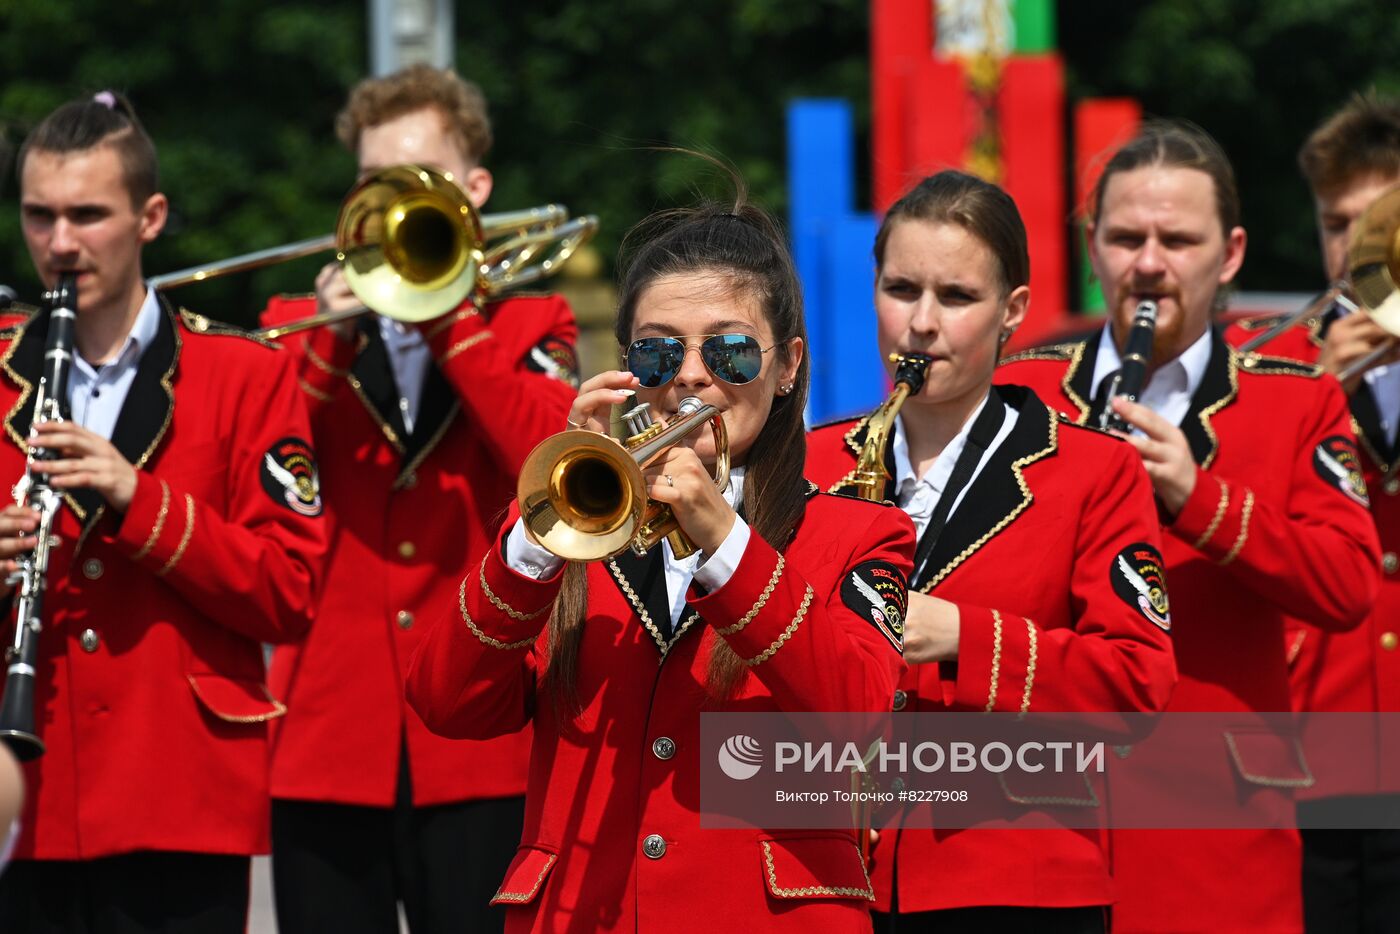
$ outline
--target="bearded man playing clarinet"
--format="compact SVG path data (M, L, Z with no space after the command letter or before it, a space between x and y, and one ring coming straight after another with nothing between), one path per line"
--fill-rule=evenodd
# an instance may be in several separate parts
M1332 471L1329 464L1358 462L1345 396L1334 378L1307 364L1233 351L1211 325L1212 311L1243 263L1246 241L1232 169L1217 143L1197 127L1154 122L1108 160L1091 202L1090 257L1109 302L1109 322L1088 340L1020 354L1001 366L997 381L1028 386L1073 419L1097 424L1105 404L1124 420L1156 492L1172 603L1173 641L1180 679L1167 712L1282 712L1289 711L1289 687L1282 645L1285 614L1303 618L1325 630L1346 630L1362 621L1378 593L1378 545L1359 471ZM1124 829L1112 831L1113 869L1118 898L1113 910L1114 932L1302 931L1300 846L1289 788L1305 781L1306 769L1285 739L1263 749L1225 734L1205 756L1166 758L1143 746L1110 766L1110 786L1160 793L1239 795L1279 823L1268 829ZM1146 383L1137 402L1108 397L1136 310L1149 300L1159 306Z

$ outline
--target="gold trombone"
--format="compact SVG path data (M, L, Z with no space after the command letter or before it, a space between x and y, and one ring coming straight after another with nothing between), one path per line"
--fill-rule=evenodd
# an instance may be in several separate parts
M360 316L370 310L406 324L431 320L455 309L474 292L487 296L550 276L597 231L598 219L593 214L569 220L567 210L559 204L495 214L480 214L448 173L417 164L384 168L362 179L344 199L334 234L249 253L216 263L186 269L150 279L153 289L168 289L335 249L350 288L364 306L253 332L268 339Z
M625 439L587 430L564 431L544 440L532 451L522 467L518 487L517 506L532 537L553 554L574 562L607 559L629 548L640 556L666 537L676 557L683 558L696 551L668 507L648 499L642 468L707 423L713 434L717 454L712 478L721 491L728 485L729 463L726 428L718 408L689 396L679 403L676 417L666 424L651 421L648 404L638 405L623 414Z
M1241 353L1256 350L1301 321L1326 310L1329 305L1336 303L1350 312L1361 312L1372 318L1382 329L1400 339L1400 185L1387 190L1358 217L1349 242L1347 256L1347 275L1305 306L1241 345ZM1390 339L1350 365L1337 376L1344 383L1369 368L1393 349L1397 341Z

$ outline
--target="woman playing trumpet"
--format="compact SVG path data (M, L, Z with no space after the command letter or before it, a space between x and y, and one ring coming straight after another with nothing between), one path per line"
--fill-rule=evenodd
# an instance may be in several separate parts
M625 553L605 563L567 565L530 541L523 524L515 520L480 565L466 569L460 599L427 635L409 674L409 700L431 728L450 736L482 738L535 725L523 842L495 900L510 907L508 931L681 930L868 931L871 888L852 830L762 832L701 829L698 800L701 759L699 714L703 711L874 711L883 709L904 666L891 618L901 617L913 538L907 518L896 509L819 494L803 477L803 413L809 374L799 285L785 243L769 216L742 201L734 207L713 205L654 217L628 236L634 247L622 279L616 333L628 367L585 381L567 419L574 429L607 430L609 410L631 391L665 420L690 396L723 411L732 466L728 490L719 491L709 472L717 454L711 433L700 431L644 468L649 498L669 506L698 553L678 560L665 542L641 558ZM845 587L852 575L881 590L883 613Z
M947 170L924 180L890 209L877 233L875 302L881 353L927 358L926 370L887 435L871 416L824 426L809 435L809 475L825 488L850 490L862 452L888 467L890 479L878 496L896 501L913 518L919 534L905 635L905 659L911 666L893 699L895 711L1152 711L1164 706L1175 679L1155 508L1148 479L1131 447L1100 432L1066 425L1025 387L991 385L1001 346L1023 320L1030 301L1027 237L1014 202L1000 188L968 175ZM1089 787L1019 786L1008 776L1006 818L972 830L932 829L926 815L883 834L872 864L879 911L898 913L898 931L1028 930L1103 931L1105 907L1112 899L1107 861L1097 829L1015 830L1027 820L1046 822L1020 799L1052 796L1094 803ZM872 453L862 449L871 434L889 441Z

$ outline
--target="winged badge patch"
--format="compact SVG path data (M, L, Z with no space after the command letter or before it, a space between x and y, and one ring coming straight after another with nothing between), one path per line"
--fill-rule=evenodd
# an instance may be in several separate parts
M526 368L535 372L543 373L575 387L579 386L579 370L576 352L571 344L552 336L544 339L538 344L530 349L524 360Z
M891 564L881 561L869 561L859 565L851 571L843 582L841 590L843 603L859 616L868 621L901 653L905 619L908 604L907 583L903 574Z
M1369 499L1364 479L1360 458L1355 443L1345 436L1335 435L1326 438L1318 444L1314 452L1313 462L1316 472L1328 484L1335 487L1350 499L1364 507L1369 508Z
M287 437L278 441L263 455L260 472L261 484L273 501L301 515L315 517L322 514L323 506L319 488L319 477L312 448L305 440L295 437Z
M1171 624L1163 558L1155 547L1146 543L1135 543L1125 548L1116 555L1110 570L1111 583L1116 594L1131 607L1135 608L1144 618L1165 631L1170 631Z

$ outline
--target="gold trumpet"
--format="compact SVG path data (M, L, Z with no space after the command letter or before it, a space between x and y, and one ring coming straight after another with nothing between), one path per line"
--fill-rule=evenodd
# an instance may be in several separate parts
M572 561L595 561L611 557L629 548L640 556L666 537L676 557L687 557L697 549L681 530L670 508L648 499L642 470L668 449L708 423L713 435L717 455L712 477L721 491L728 485L729 461L726 429L719 409L692 396L681 400L676 417L664 424L652 421L648 404L639 404L623 414L627 436L621 440L589 430L568 430L546 439L534 448L521 469L516 503L532 537L553 554Z
M552 275L597 231L598 219L593 214L569 220L566 208L556 204L506 213L479 214L450 174L422 165L400 165L378 170L357 183L343 201L334 234L275 247L151 278L151 286L160 291L335 249L349 286L365 307L316 316L254 333L267 339L352 318L370 311L408 324L431 320L453 310L475 291L487 296Z
M1300 309L1241 345L1240 352L1255 351L1299 322L1325 310L1333 303L1343 306L1347 311L1368 314L1382 329L1400 338L1400 185L1387 190L1358 217L1349 240L1347 256L1347 275ZM1395 348L1396 341L1392 338L1348 366L1338 377L1343 383L1365 370Z

